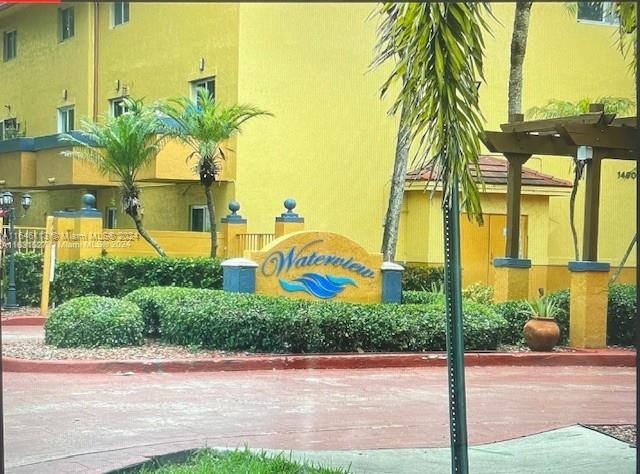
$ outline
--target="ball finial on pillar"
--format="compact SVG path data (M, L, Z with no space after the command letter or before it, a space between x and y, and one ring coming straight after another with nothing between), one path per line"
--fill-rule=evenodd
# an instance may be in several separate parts
M289 198L284 201L284 206L287 210L288 213L292 213L297 204L295 200L291 198Z
M236 201L230 201L228 205L229 210L232 212L232 215L236 215L237 211L241 210L240 209L240 204Z
M92 194L87 193L82 196L82 201L84 210L85 209L95 209L96 199Z

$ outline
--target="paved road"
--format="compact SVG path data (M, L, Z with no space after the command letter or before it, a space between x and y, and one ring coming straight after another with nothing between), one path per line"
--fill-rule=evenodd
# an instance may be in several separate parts
M164 452L199 445L304 450L367 450L383 448L448 447L448 423L446 373L444 368L415 369L231 372L191 374L91 375L5 374L5 434L8 472L94 472L92 468L113 466L114 459L138 459L141 452ZM635 418L635 388L634 369L579 367L485 367L467 368L469 442L475 445L514 438L580 423L633 423Z

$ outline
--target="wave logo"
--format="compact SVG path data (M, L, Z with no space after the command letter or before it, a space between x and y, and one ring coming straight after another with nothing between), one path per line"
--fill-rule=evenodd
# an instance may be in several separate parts
M347 285L357 286L353 279L345 277L337 277L330 275L323 275L315 273L306 273L301 276L291 281L287 281L283 279L279 279L280 285L285 291L292 292L302 291L322 299L329 299L333 298L343 291Z

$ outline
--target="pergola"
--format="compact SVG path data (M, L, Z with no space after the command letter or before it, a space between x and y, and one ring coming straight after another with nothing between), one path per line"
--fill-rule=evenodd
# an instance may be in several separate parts
M500 297L506 299L526 299L528 295L528 270L532 263L528 260L519 258L521 179L522 165L533 155L545 155L555 157L569 157L585 162L586 179L582 262L567 262L571 275L571 297L570 344L575 347L606 347L606 325L609 263L598 262L598 228L601 166L604 159L627 160L637 160L640 144L637 117L616 118L615 114L605 113L603 104L590 104L588 113L575 116L540 120L524 121L521 113L510 117L510 122L500 126L502 132L487 131L482 140L490 151L503 154L508 161L507 196L507 233L505 258L494 260L496 271L500 270Z
M616 118L615 114L605 113L603 104L590 104L589 113L569 117L524 121L521 114L514 115L510 123L501 124L501 132L486 131L482 141L490 151L503 154L508 161L507 206L507 235L505 257L510 258L518 258L522 165L533 155L566 156L586 161L586 183L584 213L583 257L585 261L597 261L598 224L601 164L603 159L636 160L640 149L636 117Z

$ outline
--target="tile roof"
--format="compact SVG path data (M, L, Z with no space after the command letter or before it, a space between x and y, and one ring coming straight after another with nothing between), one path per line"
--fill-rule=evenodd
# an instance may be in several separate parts
M507 178L508 164L506 159L495 156L487 155L479 155L479 161L480 173L485 184L494 185L507 185ZM532 170L523 166L522 169L522 186L572 187L572 183L555 177ZM428 165L421 170L416 170L408 172L406 177L407 181L430 181L436 177L432 169L432 165ZM475 167L471 170L473 177L477 177Z

